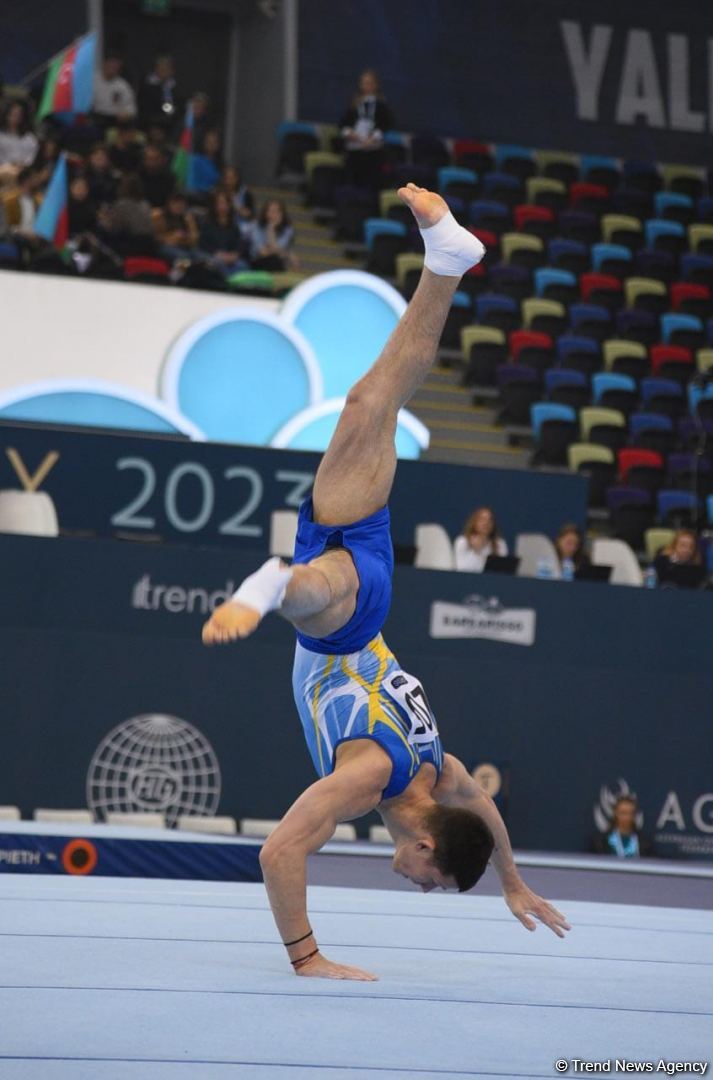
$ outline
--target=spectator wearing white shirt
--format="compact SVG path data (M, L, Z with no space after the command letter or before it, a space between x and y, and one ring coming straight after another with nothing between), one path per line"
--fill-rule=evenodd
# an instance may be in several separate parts
M22 169L32 164L37 153L39 142L30 127L28 106L22 101L11 101L5 108L0 125L0 166L4 176L12 178Z
M484 506L475 510L466 521L463 532L455 541L454 548L456 570L460 571L480 573L484 570L486 561L490 555L505 556L509 553L507 543L499 536L496 519L491 508Z
M121 75L123 63L122 58L114 53L109 53L104 59L101 72L96 73L94 79L94 99L93 110L98 119L108 125L121 119L126 120L136 116L136 101L133 89Z

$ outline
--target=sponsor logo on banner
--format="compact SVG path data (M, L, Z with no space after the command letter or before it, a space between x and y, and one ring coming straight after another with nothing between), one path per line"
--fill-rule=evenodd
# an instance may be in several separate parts
M607 833L612 824L614 807L618 799L627 796L637 801L637 797L630 787L626 780L620 777L612 786L603 785L600 789L598 802L594 804L593 815L596 828L602 833ZM643 814L639 809L636 816L636 823L637 829L641 830L643 823Z
M188 587L171 584L154 583L149 573L145 573L133 586L131 596L131 607L136 610L147 611L160 611L172 614L189 614L198 613L205 616L210 614L222 603L228 600L238 587L231 579L226 582L225 588L211 591L201 587Z
M477 638L530 647L535 642L536 614L534 609L505 608L497 597L486 598L474 594L468 597L460 604L436 600L431 606L430 633L433 638Z
M167 824L174 825L179 815L213 816L217 811L221 790L221 775L218 760L210 743L197 728L185 721L169 715L147 714L130 719L112 729L102 741L92 757L87 776L87 802L101 820L110 812L159 812L165 815Z

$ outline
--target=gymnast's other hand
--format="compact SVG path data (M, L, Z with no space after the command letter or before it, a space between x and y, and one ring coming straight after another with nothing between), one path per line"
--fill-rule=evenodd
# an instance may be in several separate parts
M547 926L560 938L565 938L565 932L572 928L564 916L552 905L527 887L521 880L518 885L504 891L504 898L513 915L530 931L534 931L536 927L535 918Z
M257 628L261 620L261 615L251 607L231 599L217 607L208 621L204 624L202 632L202 640L205 645L225 644L250 636Z
M301 966L296 970L296 974L301 977L308 977L360 981L379 981L377 976L354 966L335 963L329 960L318 952L309 962Z

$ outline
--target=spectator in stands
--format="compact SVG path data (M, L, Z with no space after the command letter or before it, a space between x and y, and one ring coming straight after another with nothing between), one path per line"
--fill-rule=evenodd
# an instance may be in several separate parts
M97 143L92 148L89 157L86 175L92 201L97 205L106 202L113 202L116 198L118 178L113 168L107 147L102 143Z
M213 190L219 182L223 165L220 134L216 129L210 129L204 134L201 152L194 154L191 178L191 190L199 194L206 193Z
M240 224L250 223L254 217L254 198L252 194L244 183L239 169L233 165L224 165L220 179L220 186L230 195L234 211Z
M489 555L507 556L509 547L499 534L495 515L490 507L484 506L475 510L466 521L462 534L455 541L454 547L456 571L482 572Z
M31 166L35 176L38 187L43 188L48 184L60 154L60 144L58 139L50 134L41 140Z
M173 56L162 54L156 57L152 71L142 81L138 95L138 106L140 121L143 127L147 129L156 124L169 132L174 129L179 105L176 94L176 82Z
M350 106L342 117L341 126L346 152L346 166L349 183L357 187L378 190L382 183L384 133L394 126L393 115L381 92L378 74L372 69L367 69L360 76L357 90Z
M145 146L142 155L142 163L139 173L145 197L151 206L160 208L164 206L175 185L175 178L168 165L166 156L163 150L150 144Z
M79 173L72 178L69 185L68 214L69 235L73 237L89 232L94 233L97 223L97 207L92 197L90 182L87 176L83 173Z
M296 265L296 261L290 250L294 240L294 230L288 216L284 202L277 199L267 199L258 218L250 228L250 260L253 268L276 272L283 271Z
M654 847L648 837L638 831L636 821L638 809L636 797L629 795L622 795L617 799L613 810L611 826L606 833L596 833L593 839L593 849L598 854L612 855L622 858L635 858L651 855Z
M16 181L16 208L15 213L18 219L13 231L25 236L35 236L34 231L37 207L36 191L37 189L36 176L30 167L25 167L18 173Z
M229 194L221 189L217 189L212 198L208 216L200 232L200 248L209 258L212 265L220 269L227 276L247 267L244 256L244 243L241 232L236 222Z
M213 126L210 111L210 97L202 91L196 91L190 99L193 115L193 149L195 153L201 152L203 148L203 142L206 132Z
M119 120L133 119L136 115L136 104L134 92L129 84L121 75L123 64L122 58L118 53L110 52L105 57L100 71L96 72L94 79L94 116L103 129L114 124Z
M154 221L160 256L170 260L190 259L198 245L199 233L195 218L188 208L186 196L181 192L176 190L171 193L164 208L154 212Z
M37 154L39 143L37 137L31 129L28 105L23 101L13 100L6 104L0 122L0 169L6 177L18 176L19 170L32 164Z
M155 244L151 206L144 197L143 188L139 176L135 174L126 174L119 183L117 200L115 204L103 207L99 216L99 222L106 234L110 245L121 255L152 255L155 250Z
M111 162L115 169L124 173L137 173L140 167L142 147L135 124L132 119L117 122L115 139L109 150Z
M590 560L585 550L584 543L584 537L578 526L574 523L565 523L560 529L555 539L554 544L561 568L563 563L568 560L572 563L575 572L585 566L590 565Z
M654 566L659 583L672 582L680 586L695 587L703 582L705 575L705 570L702 564L702 558L696 533L690 529L682 528L677 530L671 543L656 556ZM700 575L691 575L690 579L684 580L676 577L674 567L683 566L700 568Z

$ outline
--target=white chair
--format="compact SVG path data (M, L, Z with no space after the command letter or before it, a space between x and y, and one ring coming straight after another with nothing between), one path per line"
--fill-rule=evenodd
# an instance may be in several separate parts
M369 840L374 843L385 844L393 844L393 839L385 826L381 825L374 825L369 828Z
M14 821L21 820L21 814L18 807L9 805L2 805L0 808L0 820L5 821Z
M609 581L613 584L636 586L640 587L643 583L643 574L635 554L630 546L622 540L600 538L594 540L592 546L592 562L596 565L613 567Z
M52 823L83 824L94 824L94 817L91 811L87 809L59 809L35 808L33 815L33 819L38 822Z
M267 819L259 819L243 818L240 822L240 835L256 838L266 838L272 833L279 823L279 820Z
M237 823L235 818L228 816L213 816L179 815L177 822L177 826L179 830L195 832L206 834L235 835L237 831Z
M554 545L548 536L540 533L524 534L517 535L515 547L515 554L520 560L517 572L517 576L532 577L538 577L538 565L545 560L549 565L550 571L548 576L553 579L560 579L561 575L559 560Z
M335 841L346 841L351 842L356 841L357 837L355 826L347 823L342 823L337 825L331 839Z
M46 492L30 492L15 490L1 490L0 495L0 533L6 533L56 537L59 532L57 516L53 501Z
M447 532L440 524L419 524L415 531L415 541L416 553L414 565L419 568L451 571L455 569L455 563L453 545Z
M156 812L108 812L106 819L107 823L111 825L122 826L164 828L166 827L166 820L164 814Z
M278 510L271 513L269 548L270 554L290 559L293 557L297 530L298 515L296 511L290 510Z

